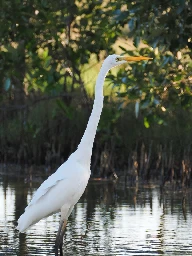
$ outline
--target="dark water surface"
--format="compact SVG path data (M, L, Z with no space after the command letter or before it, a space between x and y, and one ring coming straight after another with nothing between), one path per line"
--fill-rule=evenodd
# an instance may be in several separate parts
M192 220L190 194L190 190L186 195L186 211L182 211L182 201L183 193L167 191L162 194L158 186L146 186L130 187L119 181L115 184L111 182L107 182L91 181L88 186L83 196L79 202L75 207L69 219L65 236L64 247L64 255L168 255L192 255ZM0 255L17 255L21 256L46 255L54 255L53 247L56 234L59 223L59 213L42 220L24 234L19 234L16 228L16 221L23 211L39 184L32 184L24 183L23 179L19 178L10 179L4 176L0 176Z

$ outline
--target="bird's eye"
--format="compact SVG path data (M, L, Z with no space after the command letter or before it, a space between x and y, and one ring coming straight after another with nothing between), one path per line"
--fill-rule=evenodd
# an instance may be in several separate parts
M120 60L117 56L116 61L116 62L120 61Z

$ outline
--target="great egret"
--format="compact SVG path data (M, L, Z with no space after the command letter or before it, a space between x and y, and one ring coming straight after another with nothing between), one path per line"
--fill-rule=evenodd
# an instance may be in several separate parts
M19 219L17 228L20 232L24 232L31 226L43 218L60 211L61 215L60 223L56 239L55 246L57 255L60 248L60 255L62 255L62 251L63 237L68 218L72 211L74 206L78 201L82 195L87 185L90 175L90 162L92 153L92 149L97 127L103 107L103 85L107 72L112 68L130 61L136 61L147 60L151 58L141 56L137 57L125 57L113 54L115 55L109 55L104 61L97 78L95 90L95 99L91 115L89 119L88 124L77 150L71 154L67 161L60 166L55 173L51 175L48 179L43 182L34 195L31 201Z

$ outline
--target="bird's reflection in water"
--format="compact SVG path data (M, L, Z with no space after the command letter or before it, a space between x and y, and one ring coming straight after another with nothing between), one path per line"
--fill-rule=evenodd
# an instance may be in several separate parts
M186 220L184 219L182 211L182 193L165 193L163 201L160 195L158 187L144 187L140 186L136 187L125 186L120 179L115 183L112 181L91 181L82 197L75 207L69 219L64 240L64 255L141 255L147 253L151 256L160 253L167 255L167 251L175 255L181 252L183 256L192 253L192 246L189 245L192 238L192 228L190 224L192 220L190 209L190 190L186 195L185 205L186 215ZM6 179L0 181L0 200L1 204L0 219L0 255L17 255L21 256L46 255L55 255L53 248L59 220L59 214L55 214L41 221L30 229L26 234L19 234L15 228L17 218L30 200L38 184L34 183L32 188L28 188L27 184L20 179Z

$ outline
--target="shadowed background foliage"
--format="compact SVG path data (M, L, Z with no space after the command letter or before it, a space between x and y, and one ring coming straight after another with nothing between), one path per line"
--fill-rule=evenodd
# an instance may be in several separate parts
M151 61L137 64L133 63L122 69L116 69L109 73L104 90L106 96L104 107L95 142L92 161L92 173L103 177L122 172L135 181L139 176L145 179L152 177L163 177L163 182L168 179L179 179L183 184L190 181L191 167L192 115L191 111L192 99L191 89L192 83L192 40L191 36L192 26L192 2L179 0L165 1L94 1L54 1L45 0L31 1L3 1L0 10L0 124L0 161L4 163L33 164L51 166L56 166L63 162L77 146L84 132L92 106L94 83L102 61L108 54L117 53L131 55L144 55L155 58Z

